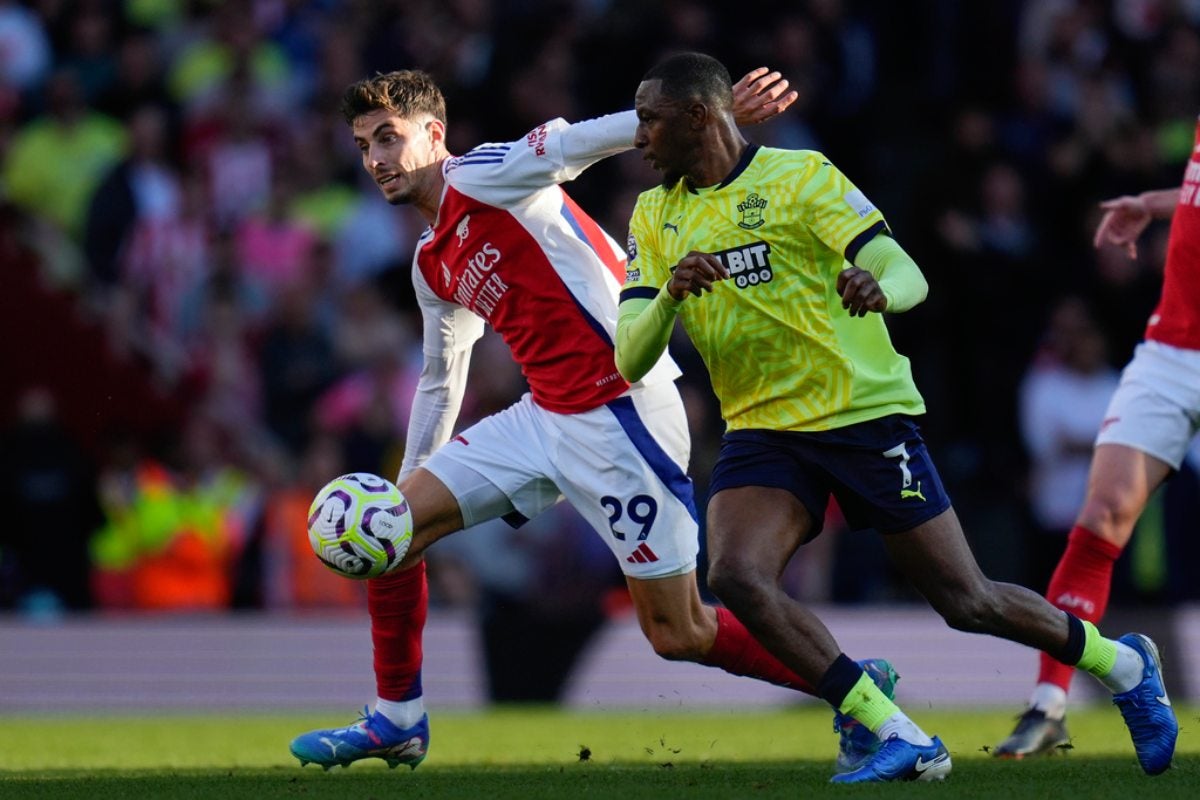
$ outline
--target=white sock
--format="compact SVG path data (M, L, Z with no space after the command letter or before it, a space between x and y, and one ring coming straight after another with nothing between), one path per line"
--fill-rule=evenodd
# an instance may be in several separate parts
M898 711L885 720L876 733L879 739L883 741L895 736L905 741L918 746L928 746L932 744L932 739L909 718L902 711Z
M417 724L425 713L422 697L407 701L392 701L376 698L375 711L382 715L399 728L404 729L409 728Z
M1067 704L1067 692L1056 684L1048 683L1037 683L1029 702L1030 707L1042 711L1049 720L1061 720L1065 715Z
M1117 654L1115 663L1109 674L1098 678L1114 694L1128 691L1138 685L1142 680L1145 664L1141 656L1137 651L1120 641L1116 642Z

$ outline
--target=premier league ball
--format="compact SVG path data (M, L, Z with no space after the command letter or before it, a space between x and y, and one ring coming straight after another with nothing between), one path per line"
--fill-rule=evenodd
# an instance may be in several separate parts
M354 579L366 579L379 576L395 568L403 558L411 543L413 530L412 516L405 498L395 485L383 478L369 473L353 473L338 477L327 484L317 493L309 509L308 524L309 541L317 557L328 567L339 574Z

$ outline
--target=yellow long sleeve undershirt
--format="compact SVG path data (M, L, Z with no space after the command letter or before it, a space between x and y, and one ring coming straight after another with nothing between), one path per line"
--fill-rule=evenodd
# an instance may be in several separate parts
M682 301L677 301L669 294L665 285L653 299L637 298L626 300L620 303L616 334L615 359L617 369L626 380L633 383L645 376L658 360L667 347Z
M924 300L928 293L928 284L916 263L890 235L877 235L861 248L855 259L855 265L870 272L876 279L887 300L886 312L899 313L909 310Z

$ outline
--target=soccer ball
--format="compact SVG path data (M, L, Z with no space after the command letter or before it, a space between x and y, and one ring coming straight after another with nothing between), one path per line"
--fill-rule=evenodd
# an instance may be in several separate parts
M397 566L407 552L412 540L413 524L407 501L395 485L383 478L369 473L353 473L338 477L326 484L316 495L309 509L308 534L313 551L326 566L341 575L355 579L368 579L384 574Z

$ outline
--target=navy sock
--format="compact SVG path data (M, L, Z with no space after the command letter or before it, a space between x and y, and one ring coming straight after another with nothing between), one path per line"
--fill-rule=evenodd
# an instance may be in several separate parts
M839 709L849 693L857 683L863 674L863 669L845 654L841 652L818 682L816 689L817 695L824 699L835 709Z

